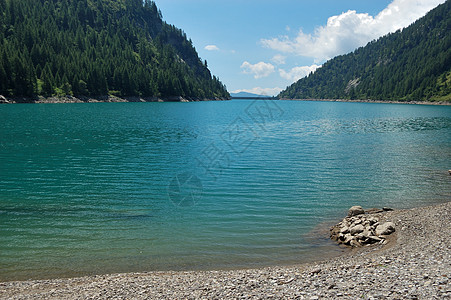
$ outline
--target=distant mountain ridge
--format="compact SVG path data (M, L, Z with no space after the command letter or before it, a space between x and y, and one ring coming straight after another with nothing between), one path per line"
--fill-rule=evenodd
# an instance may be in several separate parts
M451 101L451 0L448 0L431 11L425 16L406 28L380 38L360 48L349 54L336 57L327 62L313 73L293 84L279 94L278 98L299 99L359 99L409 101Z
M200 59L192 43L183 31L163 21L161 12L152 0L80 0L76 1L62 0L0 0L0 95L9 97L64 96L85 96L92 97L110 95L122 97L132 96L165 98L179 96L188 99L209 99L230 97L224 85L210 73L206 63Z
M268 97L270 96L256 94L245 92L240 92L236 93L230 93L231 97L238 98L242 97L247 98L255 98L264 97Z

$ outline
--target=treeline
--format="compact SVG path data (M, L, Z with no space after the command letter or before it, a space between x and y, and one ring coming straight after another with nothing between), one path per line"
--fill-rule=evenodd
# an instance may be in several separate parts
M9 96L50 96L57 95L96 96L105 95L155 97L180 96L191 98L229 98L226 88L208 69L206 62L201 61L192 43L183 31L164 22L161 13L153 1L130 0L0 0L0 95Z
M325 63L320 69L295 83L279 94L279 98L316 99L361 99L384 100L415 101L419 100L428 101L451 101L451 1L447 1L433 10L410 26L372 42L347 55L339 56Z

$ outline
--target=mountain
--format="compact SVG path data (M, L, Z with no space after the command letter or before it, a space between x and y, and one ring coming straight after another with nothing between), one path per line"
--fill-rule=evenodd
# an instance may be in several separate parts
M451 101L451 1L449 0L431 11L425 16L406 28L373 41L349 54L337 57L327 62L315 72L293 84L279 94L279 98L300 99L361 99L384 100L413 101L419 100L428 101Z
M255 94L246 92L240 92L236 93L230 93L231 97L238 98L244 97L245 98L252 98L263 97L267 97L269 96Z
M161 12L153 1L147 0L0 0L0 94L8 97L61 96L67 95L86 96L114 95L119 96L164 97L180 96L193 99L230 98L226 88L216 77L211 75L206 62L201 61L192 43L183 31L163 21Z

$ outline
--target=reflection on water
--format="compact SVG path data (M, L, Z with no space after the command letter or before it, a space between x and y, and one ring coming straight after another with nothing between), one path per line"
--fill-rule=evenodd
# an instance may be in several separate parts
M430 118L417 117L415 118L389 118L367 119L326 119L307 121L303 121L297 122L295 126L301 129L300 135L309 134L317 135L338 134L351 134L374 133L392 133L418 131L431 131L445 129L449 129L451 126L451 118L440 117Z

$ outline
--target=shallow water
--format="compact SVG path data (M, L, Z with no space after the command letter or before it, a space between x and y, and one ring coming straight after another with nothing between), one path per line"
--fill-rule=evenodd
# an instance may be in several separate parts
M232 268L298 263L335 254L339 251L328 239L309 234L318 224L342 217L349 206L358 204L367 207L387 206L405 208L443 202L451 200L451 177L446 170L451 169L451 106L439 106L362 103L234 100L223 102L167 103L30 104L28 105L0 105L0 280L7 280L136 271Z

